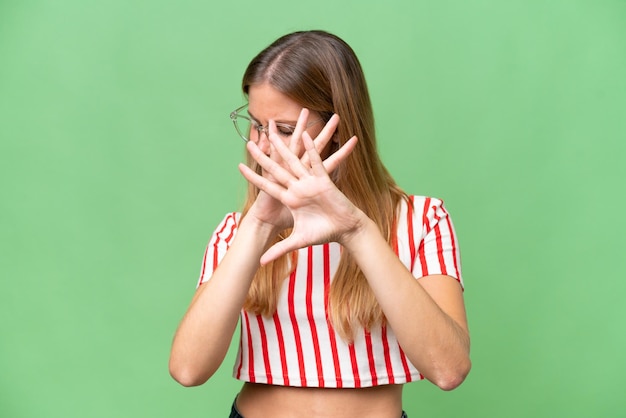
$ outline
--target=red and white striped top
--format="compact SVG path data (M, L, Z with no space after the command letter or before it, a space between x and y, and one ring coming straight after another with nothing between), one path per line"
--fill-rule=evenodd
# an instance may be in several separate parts
M339 262L341 247L336 242L299 249L297 268L284 282L280 292L277 310L271 319L242 310L240 346L233 372L235 378L249 382L290 386L339 388L355 388L391 384L400 384L424 378L405 356L391 328L379 326L369 331L361 330L357 333L353 344L347 344L336 334L327 318L326 305L331 281ZM412 206L403 201L400 210L395 250L403 264L418 278L428 275L441 274L452 276L462 283L459 249L452 222L441 200L429 197L411 196ZM236 234L240 213L229 213L215 231L207 247L198 286L209 280Z

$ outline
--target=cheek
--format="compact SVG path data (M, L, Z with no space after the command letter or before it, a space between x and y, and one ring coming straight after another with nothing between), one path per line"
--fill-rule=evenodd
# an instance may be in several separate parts
M306 131L309 135L311 138L315 140L317 136L321 133L323 126L322 124L322 127L314 126L312 126L306 129Z

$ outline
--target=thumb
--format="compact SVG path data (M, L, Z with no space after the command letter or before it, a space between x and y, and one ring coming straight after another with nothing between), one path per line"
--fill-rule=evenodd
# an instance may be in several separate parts
M272 246L261 256L260 263L261 265L265 265L277 259L283 255L293 251L297 250L306 246L305 244L298 244L291 234L290 236L283 240L277 243Z

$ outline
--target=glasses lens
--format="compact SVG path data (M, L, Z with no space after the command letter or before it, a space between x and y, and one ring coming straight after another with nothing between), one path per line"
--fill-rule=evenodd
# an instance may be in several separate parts
M251 129L251 125L250 120L244 117L239 116L235 118L234 123L235 121L235 126L239 134L245 141L249 141L251 133L250 134Z

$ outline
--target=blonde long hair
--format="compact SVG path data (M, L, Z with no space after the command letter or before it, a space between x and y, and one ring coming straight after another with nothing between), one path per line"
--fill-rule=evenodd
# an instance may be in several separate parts
M348 198L378 225L383 235L391 245L395 237L396 210L401 199L409 200L406 195L396 184L383 164L377 151L373 113L365 78L360 63L351 47L335 35L322 31L294 32L281 37L257 55L250 63L243 77L242 90L247 96L250 86L267 82L279 91L310 110L318 113L327 121L335 112L341 119L331 146L332 153L354 135L360 140L352 153L332 174L333 181ZM352 341L355 327L360 326L370 329L375 324L384 322L384 316L362 272L347 252L342 252L338 268L332 281L329 297L329 315L333 328L347 341ZM275 313L280 285L295 267L298 254L294 252L260 268L251 285L244 308L254 313L270 316ZM258 188L249 184L247 199L243 211L244 216L258 195ZM260 174L260 167L248 156L248 164ZM285 231L276 240L284 239L291 231Z

